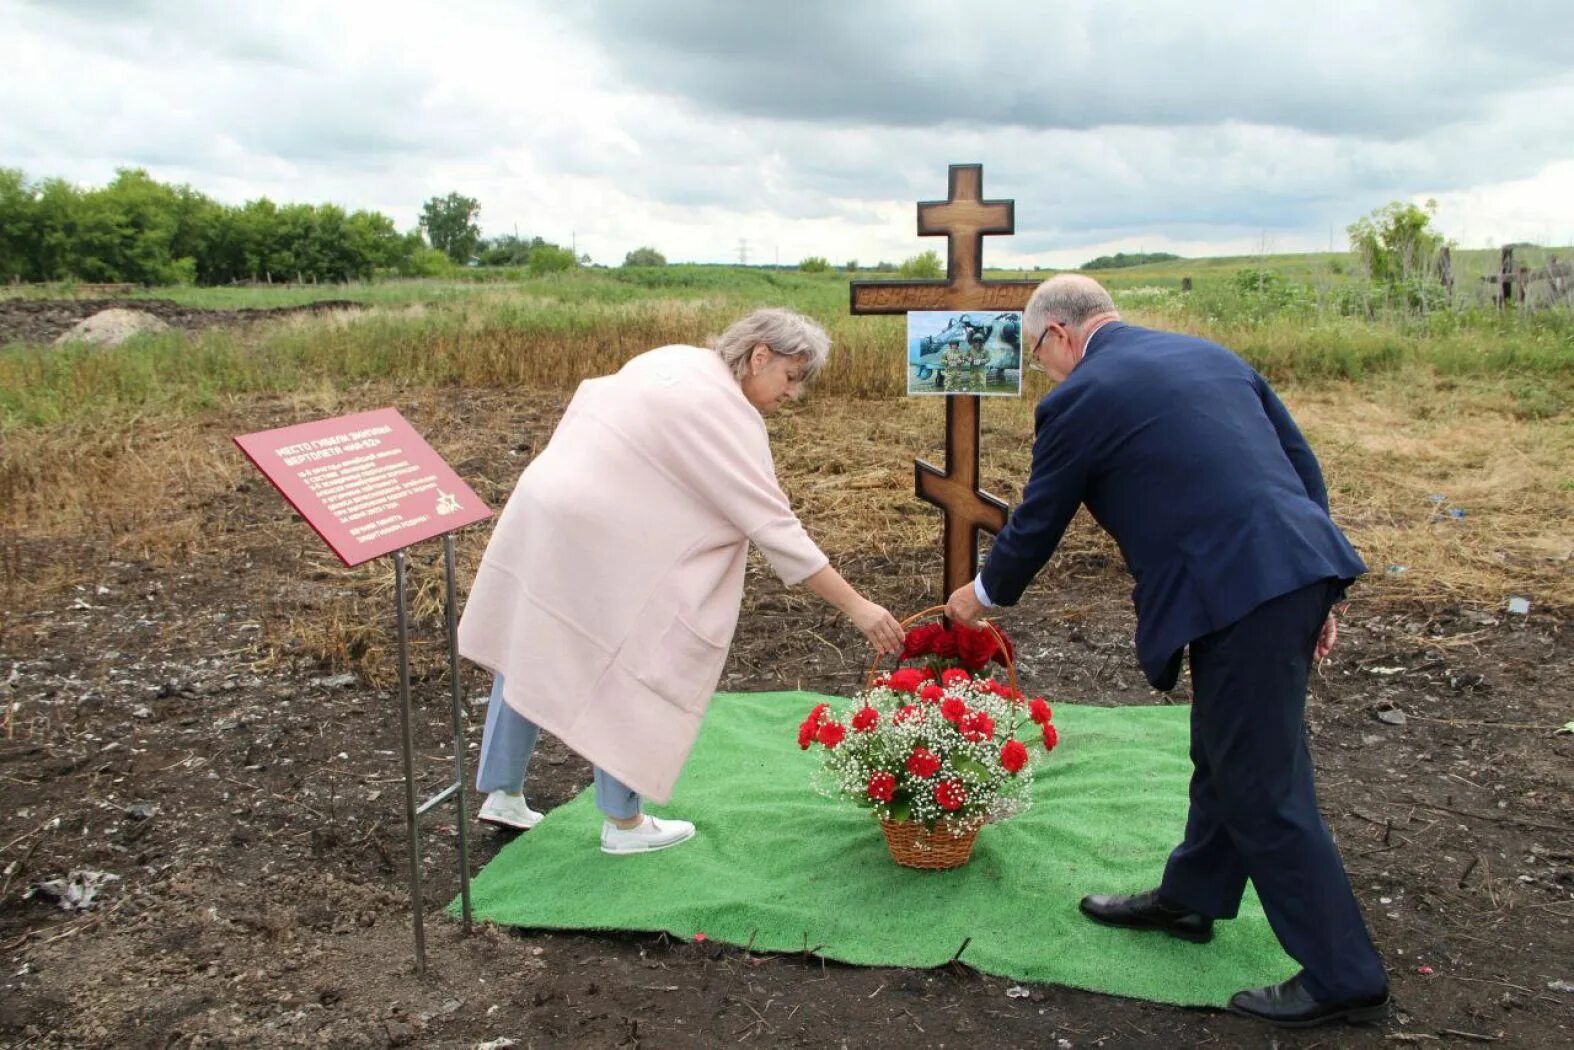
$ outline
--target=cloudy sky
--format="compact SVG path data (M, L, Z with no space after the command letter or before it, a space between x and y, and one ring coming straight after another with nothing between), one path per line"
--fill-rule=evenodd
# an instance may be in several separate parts
M736 261L744 241L750 262L898 260L944 243L915 237L914 200L943 197L948 163L982 161L986 196L1016 199L1017 236L986 241L986 265L1073 265L1106 251L1165 250L1195 255L1342 249L1346 223L1394 199L1438 200L1440 228L1468 248L1517 240L1574 244L1574 4L1563 0L1326 0L1313 4L1083 0L480 0L337 2L186 0L0 0L4 62L0 165L96 185L130 165L234 203L258 196L380 210L411 227L425 198L455 190L479 199L484 234L517 232L569 243L605 264L646 243L675 260Z

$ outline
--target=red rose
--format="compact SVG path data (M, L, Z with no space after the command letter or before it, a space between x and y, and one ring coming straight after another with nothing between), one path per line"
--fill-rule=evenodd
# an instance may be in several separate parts
M940 635L945 634L945 628L940 624L934 623L920 626L908 631L898 660L907 660L934 652L934 645Z
M947 721L958 722L968 713L968 709L964 701L955 697L946 697L940 707L941 714Z
M867 794L872 799L884 803L888 803L892 800L896 784L895 778L891 773L881 770L874 773L870 776L867 787Z
M1042 725L1043 741L1046 750L1052 750L1058 745L1058 732L1056 728L1052 723L1047 722Z
M982 628L976 629L957 624L955 628L957 636L957 658L961 661L962 665L970 670L978 670L985 666L994 655L998 647L993 635L987 630Z
M866 705L858 710L854 715L851 721L852 727L856 732L865 733L872 731L879 723L879 712L872 707Z
M941 673L940 680L944 686L949 687L962 682L972 681L972 675L967 671L961 668L948 668Z
M1052 719L1052 709L1042 697L1035 697L1029 702L1028 706L1030 717L1034 722L1044 726Z
M1026 765L1029 755L1026 746L1018 740L1013 739L1007 741L1002 747L1000 754L1000 761L1002 766L1008 773L1016 774Z
M818 728L817 735L818 741L829 749L833 749L842 742L846 734L846 727L839 722L831 721L823 724Z
M933 683L924 685L920 693L921 699L926 703L938 703L944 697L944 691L941 686Z
M958 724L964 738L973 742L980 742L993 736L995 726L992 717L985 711L974 711L964 716Z
M942 766L941 759L928 749L923 747L916 747L909 756L906 763L906 767L910 773L917 777L926 779L935 775Z
M889 680L890 689L901 692L915 693L926 679L924 670L916 668L902 668L892 673Z
M893 720L897 723L905 723L911 721L923 719L923 712L921 708L915 705L909 704L901 707L894 713Z
M934 790L935 799L942 809L948 811L955 811L961 808L966 800L966 791L961 781L953 779L944 781L937 785Z

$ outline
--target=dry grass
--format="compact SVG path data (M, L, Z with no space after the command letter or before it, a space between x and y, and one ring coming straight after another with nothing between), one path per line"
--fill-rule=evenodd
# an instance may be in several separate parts
M261 627L252 653L256 662L356 668L385 684L392 672L392 567L388 559L350 571L343 568L232 447L231 434L395 403L493 507L500 508L527 457L547 439L566 398L560 390L525 393L367 384L340 389L321 383L289 396L236 397L204 413L12 430L0 460L0 593L9 614L43 607L71 586L91 587L111 561L148 563L206 590L205 600ZM1531 597L1538 612L1562 615L1573 606L1574 431L1565 417L1527 418L1506 383L1462 383L1418 369L1362 384L1288 386L1282 391L1320 454L1330 482L1335 513L1374 570L1359 592L1366 604L1456 602L1496 609L1510 594ZM943 457L943 407L939 399L871 401L837 397L813 399L771 421L779 472L809 530L854 580L894 564L927 566L909 590L939 590L938 515L912 496L912 457ZM1029 466L1032 396L985 403L983 474L986 488L1014 502ZM441 546L433 542L410 552L411 604L417 674L439 671L443 664ZM1085 515L1078 516L1052 572L1119 575L1118 551ZM482 526L460 534L460 582L469 580L489 532Z

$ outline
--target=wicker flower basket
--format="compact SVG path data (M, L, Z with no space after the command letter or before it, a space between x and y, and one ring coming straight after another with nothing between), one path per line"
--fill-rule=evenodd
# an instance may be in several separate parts
M977 824L959 829L941 820L932 831L921 822L881 820L880 825L893 860L899 865L915 869L948 870L964 866L970 858L981 826ZM904 629L923 618L944 612L944 606L933 606L903 620L902 625ZM866 676L865 688L872 687L879 671L880 660L878 656L872 663ZM1007 654L1006 667L1012 688L1016 689L1018 684L1014 660ZM984 620L984 626L996 636L1004 653L1008 649L995 626Z
M970 858L980 828L976 824L958 832L942 821L932 831L919 822L881 820L880 824L893 860L899 865L911 868L933 870L948 870L963 866Z

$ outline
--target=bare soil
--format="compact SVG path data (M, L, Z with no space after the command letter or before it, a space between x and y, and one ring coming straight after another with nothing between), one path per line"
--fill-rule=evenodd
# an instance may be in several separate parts
M270 308L244 308L232 310L207 309L187 306L165 299L136 299L123 297L108 299L0 299L0 345L16 342L49 343L84 319L106 309L132 309L152 314L172 327L188 331L197 331L216 326L328 311L364 308L364 304L345 300L325 300L299 306Z
M438 910L457 892L455 831L449 809L425 818L429 973L413 975L395 698L385 675L351 675L289 642L351 589L365 598L371 647L387 652L391 613L383 570L338 571L320 558L315 539L259 479L197 500L214 538L174 559L117 547L111 555L65 539L12 544L5 572L28 577L35 563L59 562L75 582L58 589L16 587L0 622L0 701L11 705L0 754L0 1044L25 1047L379 1046L468 1047L507 1036L523 1047L849 1046L1374 1046L1401 1043L1559 1047L1574 1044L1574 835L1569 818L1574 737L1554 732L1574 715L1574 656L1560 615L1402 601L1385 595L1381 576L1355 589L1342 641L1314 684L1308 715L1324 807L1391 975L1396 1018L1384 1027L1282 1034L1213 1010L1187 1010L1040 985L1026 991L958 964L931 971L853 967L640 934L566 934L484 927L468 937ZM1128 577L1086 524L1006 623L1019 643L1025 681L1058 701L1111 705L1187 702L1148 691L1133 661ZM862 648L845 622L754 566L723 689L852 690L863 672ZM496 398L453 392L450 417L469 431L446 442L490 451L452 460L495 507L555 421L562 398L513 395L511 416L498 417ZM835 555L844 573L897 611L923 607L940 588L937 545ZM435 674L416 683L422 793L433 791L451 774L446 682ZM549 739L533 766L530 796L539 809L561 805L590 782L586 764ZM37 888L80 869L118 875L89 910L68 913ZM466 670L471 755L479 741L486 682ZM416 631L427 650L442 627L437 606L417 601ZM478 868L507 838L481 829L471 838ZM441 549L429 543L413 553L427 571Z

